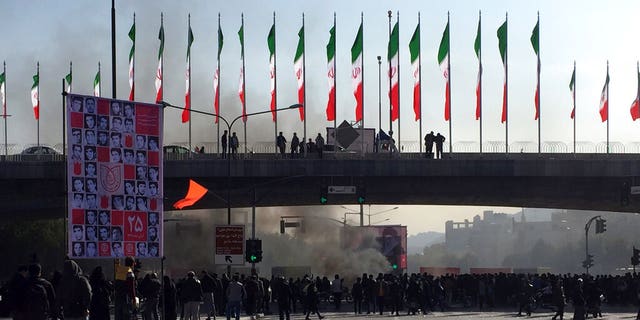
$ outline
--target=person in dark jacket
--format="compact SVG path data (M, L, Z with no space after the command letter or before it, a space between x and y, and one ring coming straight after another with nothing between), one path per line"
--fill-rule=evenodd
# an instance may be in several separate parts
M255 316L257 310L257 306L260 296L261 287L262 287L261 283L258 281L257 276L254 275L245 281L246 301L245 307L247 315L251 317Z
M293 293L289 283L284 277L279 277L276 283L275 291L275 295L277 296L279 315L279 320L285 320L283 319L290 320L290 301Z
M362 285L361 278L357 277L355 282L352 287L351 293L353 301L354 307L354 313L357 314L361 314L362 312L363 287Z
M82 275L82 270L74 260L66 260L64 263L62 281L60 286L59 299L64 315L64 319L85 319L89 314L90 302L91 304L92 290L87 278Z
M9 313L12 315L13 319L19 320L24 319L25 315L24 314L23 302L22 301L24 294L24 290L27 282L28 276L28 269L26 265L19 266L17 271L12 277L9 282L8 287L8 293L6 297L9 308Z
M170 278L170 277L165 275L163 279L164 279L164 284L163 297L164 311L164 315L163 319L168 319L173 320L177 318L177 293L176 288L174 282Z
M24 291L22 291L24 294L21 299L22 303L21 309L26 320L43 320L57 317L52 307L56 305L56 294L50 282L41 277L41 268L40 264L35 263L28 266L28 277L25 283Z
M306 300L307 310L305 320L310 320L309 315L314 313L317 314L319 319L325 318L319 313L318 308L319 299L318 294L318 290L314 282L312 282L307 286L306 293Z
M143 281L144 285L140 284L140 293L145 300L144 305L143 312L143 319L148 320L159 320L159 309L158 311L160 293L162 286L161 282L160 282L156 273L147 274L147 275Z
M557 279L553 287L552 292L552 296L553 304L556 309L556 314L552 318L552 320L556 320L557 316L561 320L563 320L565 303L565 295L564 290L563 283L562 279Z
M181 290L181 296L184 303L184 319L189 320L199 320L199 306L202 299L203 294L201 284L199 280L195 278L195 273L191 270L187 275L187 279L182 283Z
M89 280L92 290L92 296L89 311L89 320L109 320L110 318L109 309L110 297L113 291L112 285L105 279L105 275L101 266L97 266L92 272Z
M574 313L573 320L584 320L586 311L585 308L585 299L583 291L583 278L578 278L575 290L572 297L573 297Z
M211 318L212 315L215 320L216 313L215 304L214 293L216 289L216 283L211 275L210 276L206 270L202 270L200 279L202 287L204 301L203 306L204 311L207 315L207 320Z

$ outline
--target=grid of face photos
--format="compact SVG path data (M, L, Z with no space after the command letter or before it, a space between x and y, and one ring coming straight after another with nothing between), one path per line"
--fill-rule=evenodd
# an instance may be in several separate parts
M69 256L73 258L106 258L130 256L141 258L162 257L162 154L161 149L162 111L158 106L132 102L69 94L67 102L68 112L68 133L69 237Z

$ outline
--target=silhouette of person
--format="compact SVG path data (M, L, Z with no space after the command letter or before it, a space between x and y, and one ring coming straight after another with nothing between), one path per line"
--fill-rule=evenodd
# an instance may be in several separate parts
M435 138L435 137L432 130L431 132L427 134L424 138L426 152L425 156L430 159L434 158L433 157L433 146Z
M220 141L222 149L222 155L221 155L223 159L226 158L227 154L227 130L224 130L224 132L221 138L221 141Z
M443 148L443 144L445 140L446 140L444 136L443 136L439 133L438 132L434 140L436 145L436 158L441 159Z

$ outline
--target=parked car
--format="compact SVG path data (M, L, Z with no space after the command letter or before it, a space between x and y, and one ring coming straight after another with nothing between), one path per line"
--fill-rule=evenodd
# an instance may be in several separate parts
M178 155L194 153L187 148L183 146L177 145L166 145L163 147L163 151L165 155L170 154L178 154Z
M52 148L47 146L33 146L25 149L21 152L21 155L56 155L61 154Z

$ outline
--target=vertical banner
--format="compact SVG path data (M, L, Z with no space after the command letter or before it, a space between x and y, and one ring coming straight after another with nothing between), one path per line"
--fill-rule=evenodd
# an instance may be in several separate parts
M153 258L163 256L163 201L163 167L162 138L163 111L160 105L68 94L67 106L68 154L67 161L68 201L69 205L68 220L69 225L68 256L74 258L106 258L130 256L138 258Z

